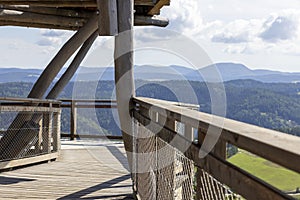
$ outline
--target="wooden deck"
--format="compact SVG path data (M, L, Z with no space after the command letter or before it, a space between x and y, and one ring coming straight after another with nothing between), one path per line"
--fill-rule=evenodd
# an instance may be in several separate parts
M6 172L0 173L0 199L132 199L132 184L128 170L127 160L124 148L123 143L119 142L111 142L110 141L72 141L63 141L61 155L59 159L54 162L41 164Z

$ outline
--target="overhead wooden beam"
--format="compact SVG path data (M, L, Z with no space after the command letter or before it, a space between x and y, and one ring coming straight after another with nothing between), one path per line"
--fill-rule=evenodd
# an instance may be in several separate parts
M98 10L99 11L98 26L99 35L102 36L114 36L118 34L118 24L117 9L117 5L116 0L97 0Z
M16 22L11 20L9 21L1 21L0 19L0 26L15 26L31 28L41 28L50 29L65 30L69 30L74 31L79 29L79 27L69 26L64 26L49 24L48 24L30 23L30 25L26 22Z
M79 7L86 8L88 7L97 8L97 1L95 0L65 0L63 1L53 0L11 0L13 1L8 0L0 0L0 5L25 5L40 6L55 7L53 8L62 7ZM135 0L134 3L134 5L143 6L154 6L156 2L152 0Z
M77 30L82 27L91 16L95 12L86 11L88 12L76 12L72 10L61 9L45 8L36 7L20 6L7 6L0 11L0 26L20 26L24 27L45 28L57 29L70 30ZM138 26L157 26L164 27L168 25L168 20L164 18L157 16L141 16L137 15L134 17L135 25Z
M37 14L41 14L45 15L46 14L48 15L61 16L77 18L89 18L93 15L95 11L84 10L80 9L61 8L45 7L34 6L24 5L0 5L1 9L19 11L28 12Z
M153 15L151 16L155 15L159 15L160 13L160 11L163 6L170 5L170 0L159 0L154 6L148 13L148 15Z
M163 17L157 16L138 16L138 15L134 17L134 25L137 26L152 26L165 27L169 24L169 20Z
M51 15L39 14L27 12L18 11L1 9L0 12L0 21L4 21L9 22L9 21L16 22L22 22L20 23L27 22L30 27L30 23L37 24L44 24L55 25L76 27L81 27L85 24L86 20L86 19L68 17Z
M7 0L0 0L0 5L28 5L32 6L49 7L57 8L58 7L66 7L71 8L69 7L76 8L96 8L97 6L96 1L92 0L67 0L63 1L51 0L39 0L41 1L33 0L27 0L29 1L23 0L15 0L11 1Z

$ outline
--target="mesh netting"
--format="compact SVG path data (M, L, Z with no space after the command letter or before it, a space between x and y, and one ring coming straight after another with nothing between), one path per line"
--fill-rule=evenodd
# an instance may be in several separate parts
M5 161L29 157L48 153L55 152L59 149L60 131L60 113L45 109L40 109L37 107L19 107L0 105L0 117L1 121L0 126L0 161Z
M189 159L181 152L157 136L146 127L139 123L138 120L134 120L134 135L137 139L135 140L134 147L135 157L134 162L135 166L135 170L133 174L134 180L134 188L141 199L168 200L188 200L192 199L203 200L238 200L243 198L233 192L226 186L218 181L208 173L202 169L194 165L193 161ZM177 129L182 133L184 129Z

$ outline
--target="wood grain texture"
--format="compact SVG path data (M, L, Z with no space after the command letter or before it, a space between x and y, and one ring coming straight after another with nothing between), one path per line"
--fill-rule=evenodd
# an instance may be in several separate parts
M130 176L127 170L127 162L124 148L122 143L115 143L101 140L103 142L72 142L68 141L63 142L61 155L57 161L33 166L2 173L0 175L0 199L51 199L79 199L83 198L94 199L131 199L132 187Z
M171 120L176 120L196 128L199 128L206 133L209 127L221 128L222 133L219 139L230 143L273 162L300 173L300 154L299 150L300 138L298 137L282 133L272 130L236 121L212 115L205 113L174 106L170 105L167 101L158 100L147 98L134 98L134 102L140 105L141 107L150 109ZM222 121L222 127L220 124Z

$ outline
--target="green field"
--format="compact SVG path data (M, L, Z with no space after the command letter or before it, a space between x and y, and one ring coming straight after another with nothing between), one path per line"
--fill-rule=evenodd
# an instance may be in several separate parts
M270 184L283 191L295 191L298 186L300 189L300 174L286 169L282 167L268 161L264 159L244 151L239 150L237 154L227 160L234 164L256 176Z

